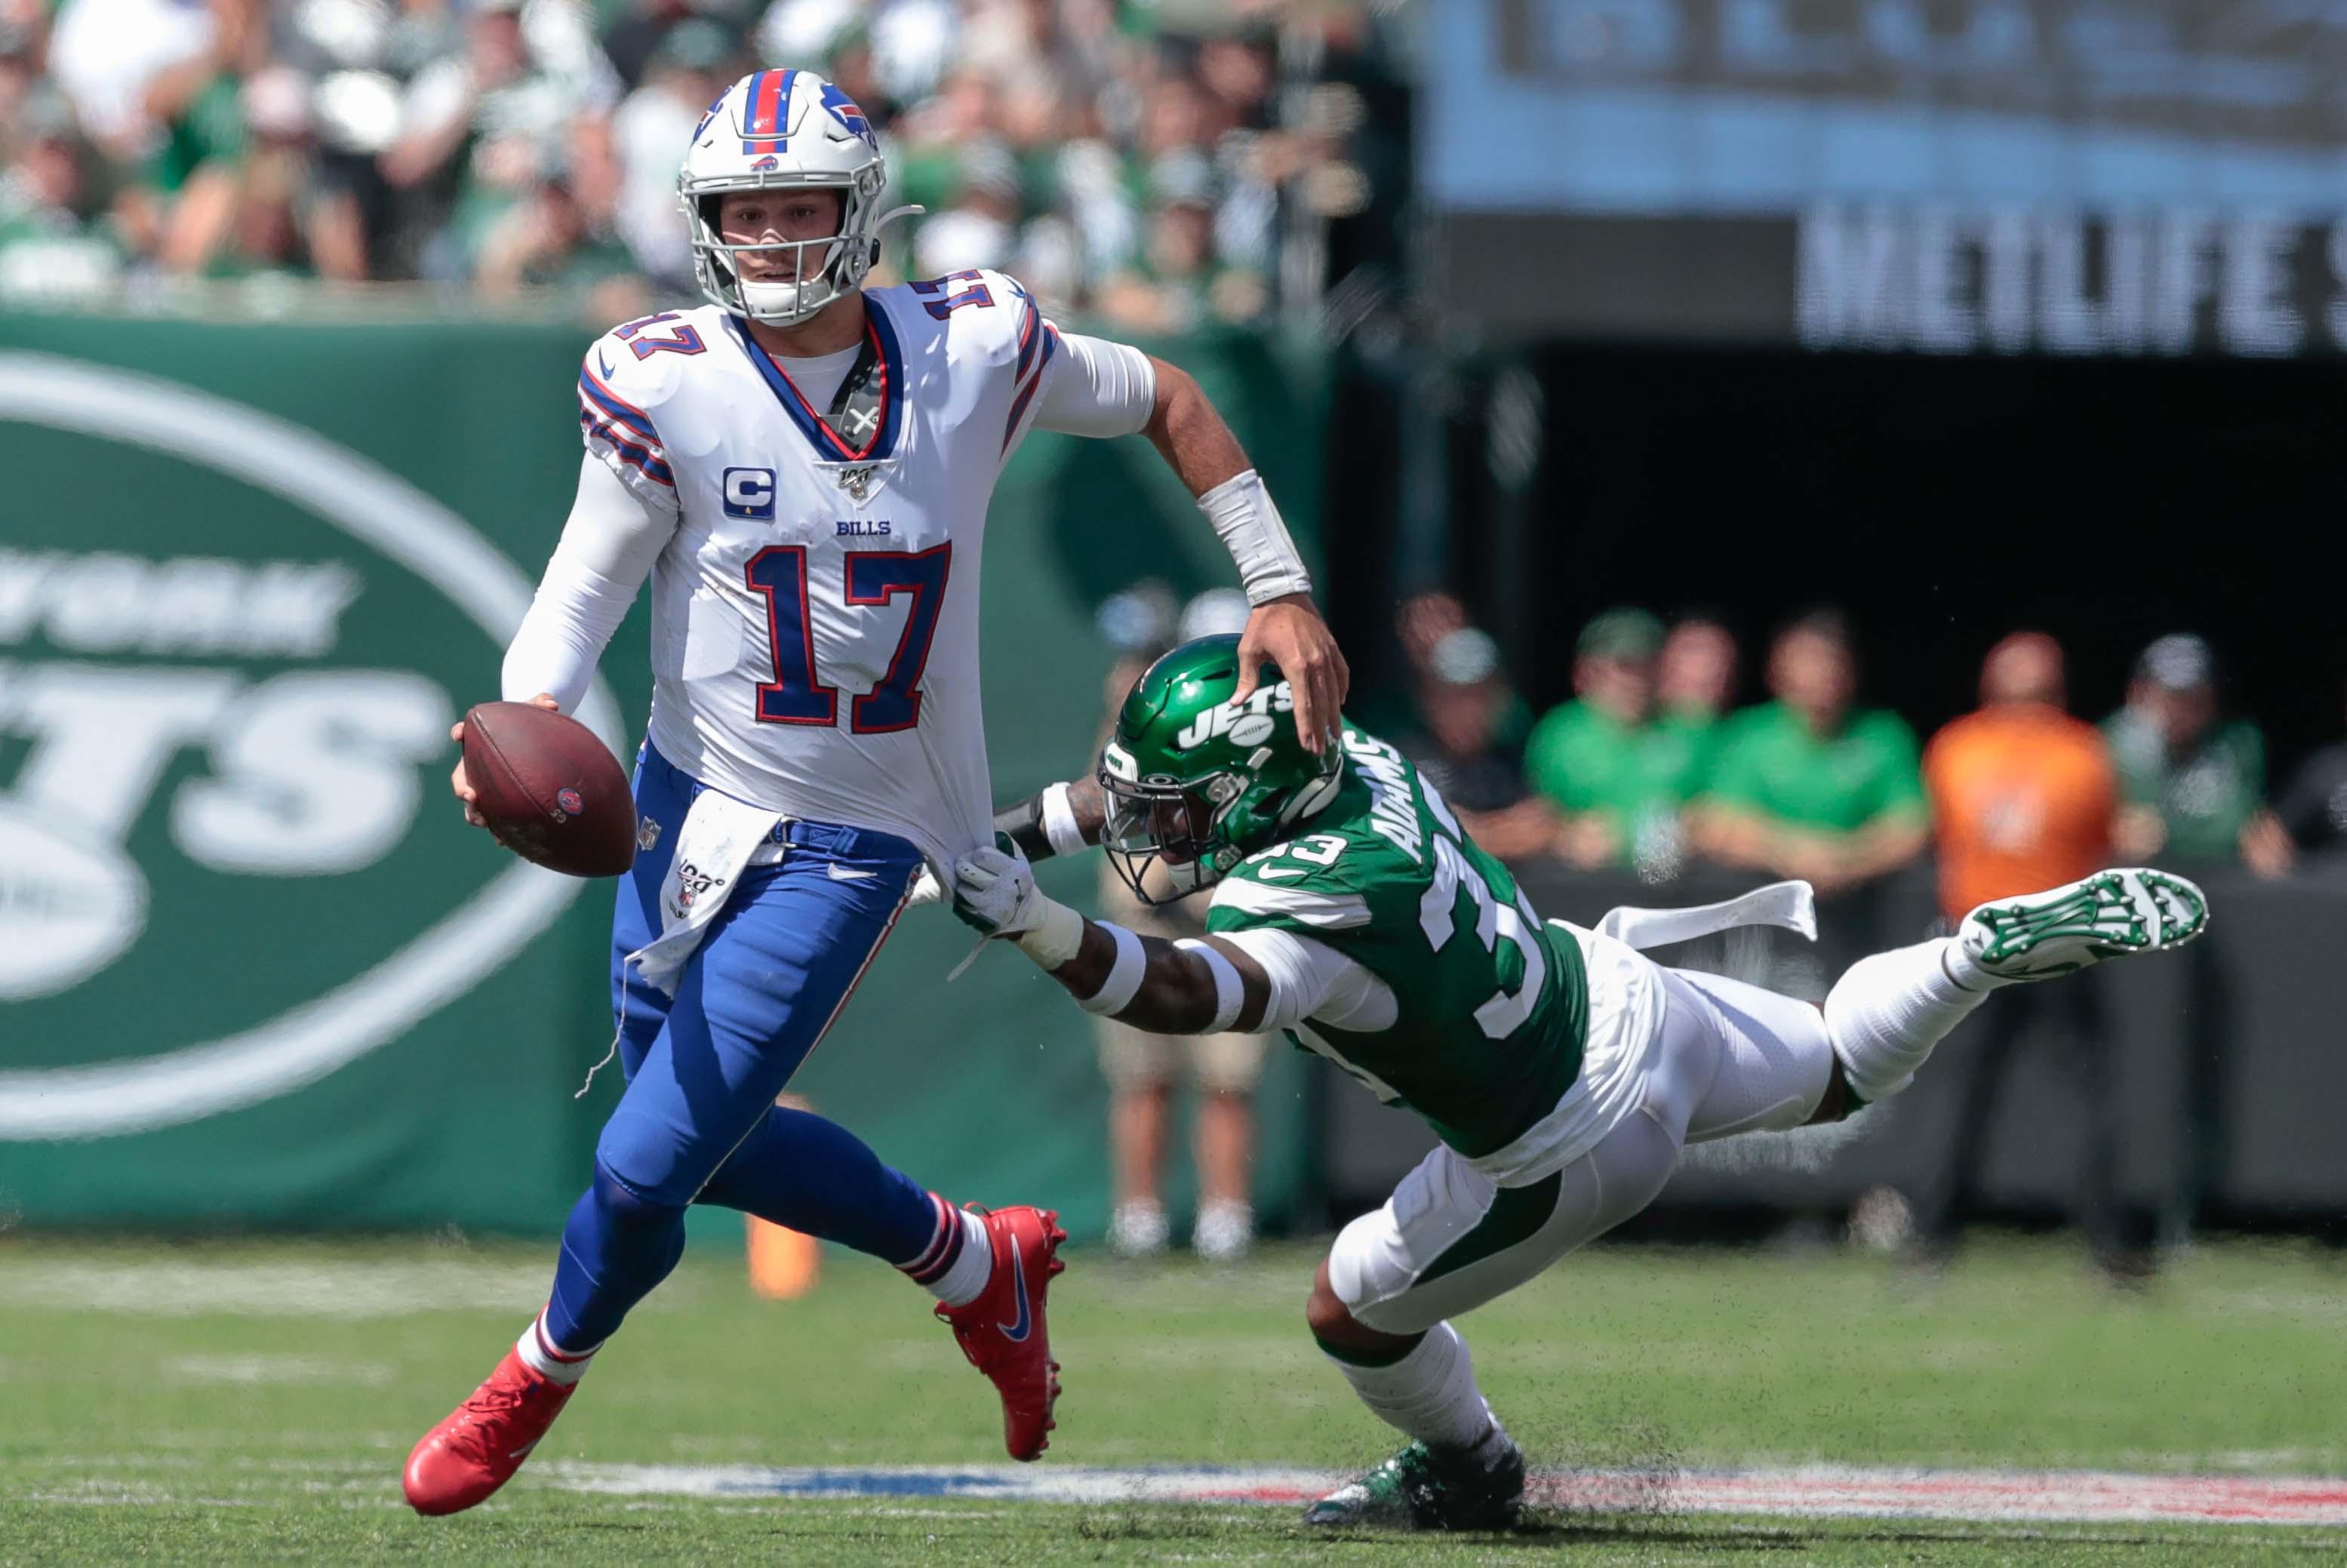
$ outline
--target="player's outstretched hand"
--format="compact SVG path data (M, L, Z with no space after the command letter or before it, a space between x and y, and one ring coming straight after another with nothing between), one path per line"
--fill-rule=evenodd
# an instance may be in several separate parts
M1015 938L1035 927L1048 901L1036 886L1031 865L1005 835L997 834L997 846L972 849L956 861L953 909L958 917L987 938Z
M1334 741L1349 683L1349 669L1330 631L1307 594L1295 594L1267 601L1253 610L1241 639L1239 683L1232 701L1243 701L1257 688L1259 666L1268 661L1290 683L1295 700L1294 718L1301 743L1317 755Z
M466 822L473 826L487 828L489 825L477 809L477 794L468 781L462 752L465 736L465 726L461 721L451 726L450 737L459 747L459 755L451 775L452 790L461 804ZM529 699L533 704L550 711L559 711L559 704L550 693L541 692Z

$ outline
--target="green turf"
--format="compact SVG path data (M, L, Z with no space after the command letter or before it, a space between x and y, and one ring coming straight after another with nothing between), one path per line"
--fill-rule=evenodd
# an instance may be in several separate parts
M121 1246L23 1239L0 1244L0 1563L545 1561L572 1565L702 1561L1040 1563L1152 1561L1512 1563L1569 1548L1573 1563L2250 1563L2347 1551L2347 1533L2096 1526L2043 1528L1649 1518L1585 1521L1512 1540L1323 1542L1301 1538L1283 1510L589 1497L548 1485L545 1461L807 1464L999 1462L999 1415L913 1288L884 1268L839 1258L814 1298L784 1306L753 1300L731 1260L692 1260L630 1323L522 1477L488 1506L455 1521L417 1521L398 1505L396 1472L409 1443L487 1371L542 1295L546 1249L424 1242ZM2335 1474L2347 1468L2342 1276L2327 1256L2298 1247L2204 1246L2139 1296L2096 1286L2060 1245L2007 1243L1977 1248L1927 1285L1864 1255L1598 1248L1465 1322L1485 1387L1538 1464L1853 1461ZM1287 1249L1236 1271L1125 1269L1080 1251L1051 1301L1068 1390L1050 1463L1249 1462L1351 1468L1394 1446L1308 1348L1299 1314L1312 1255Z

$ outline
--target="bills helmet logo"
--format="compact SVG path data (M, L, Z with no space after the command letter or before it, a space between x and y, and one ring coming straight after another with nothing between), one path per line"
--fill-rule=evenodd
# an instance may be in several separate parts
M693 138L697 143L706 131L724 100L725 93L721 93L718 97L712 100L696 126Z
M753 171L770 171L779 168L779 159L770 153L758 159L750 166Z
M877 140L867 117L847 94L835 85L825 84L822 91L822 104L842 127L877 149Z

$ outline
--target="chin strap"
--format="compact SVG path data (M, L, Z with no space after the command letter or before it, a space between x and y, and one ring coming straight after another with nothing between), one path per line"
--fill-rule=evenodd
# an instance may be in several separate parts
M870 264L876 265L881 254L881 233L889 223L898 219L927 214L927 208L917 204L907 204L892 209L883 213L873 225L870 242L871 249Z

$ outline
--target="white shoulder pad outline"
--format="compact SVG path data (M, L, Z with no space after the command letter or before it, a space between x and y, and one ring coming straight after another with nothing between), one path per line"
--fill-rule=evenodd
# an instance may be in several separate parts
M1338 930L1357 928L1369 925L1371 917L1366 897L1359 894L1332 894L1295 887L1276 886L1231 876L1216 885L1211 907L1253 916L1289 919L1317 929Z
M1060 334L1030 292L1010 274L989 269L975 269L907 285L929 316L948 323L947 330L977 335L986 363L1010 368L1010 398L998 452L1006 458L1025 427L1050 364L1061 350ZM957 324L958 317L969 317L967 326Z
M579 419L584 444L637 489L648 485L673 493L675 478L658 426L659 411L682 377L684 362L713 349L703 323L689 319L699 313L665 312L619 325L596 339L584 355L579 384Z

